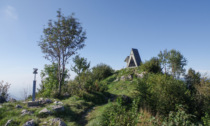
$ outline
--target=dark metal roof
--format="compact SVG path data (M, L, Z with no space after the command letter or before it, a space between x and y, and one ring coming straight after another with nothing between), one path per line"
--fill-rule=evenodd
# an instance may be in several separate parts
M133 53L136 60L138 66L140 66L141 62L141 59L139 53L137 49L132 48Z

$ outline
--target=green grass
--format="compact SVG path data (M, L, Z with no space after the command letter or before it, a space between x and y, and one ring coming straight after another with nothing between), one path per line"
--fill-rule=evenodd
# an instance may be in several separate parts
M107 104L102 105L94 107L94 108L89 114L86 119L88 120L88 122L87 126L101 126L102 120L102 115L107 108L111 105L111 103L107 103Z
M2 104L2 108L0 108L0 126L5 125L7 121L11 119L13 120L13 124L11 125L22 125L26 122L32 119L34 119L37 126L42 125L49 121L50 119L58 117L62 119L67 125L75 126L79 126L82 117L86 111L92 107L94 108L89 112L85 118L87 121L87 125L90 126L100 126L102 121L102 115L104 112L112 103L110 102L107 103L107 98L111 95L117 96L121 95L125 95L131 98L134 96L136 87L137 87L136 79L135 78L131 81L114 81L118 78L125 75L125 76L139 72L138 69L134 69L133 68L129 69L123 69L118 71L113 75L109 77L102 81L103 83L107 84L108 88L106 92L107 93L95 92L83 94L86 95L82 98L77 97L79 96L73 96L69 98L63 100L53 99L51 97L51 100L56 101L54 100L60 101L64 104L61 104L64 106L65 110L64 112L54 112L50 115L47 115L43 117L40 117L39 112L40 111L45 108L51 109L50 105L54 105L54 103L48 104L43 105L39 107L32 107L28 108L26 103L19 102L11 103L6 103ZM21 117L21 112L24 109L31 111L34 113L31 115L25 115ZM24 108L19 109L15 108L15 107L18 103L20 105Z
M14 123L11 125L22 125L26 122L32 119L34 119L36 123L37 124L42 125L40 124L44 124L44 122L48 122L51 118L55 118L58 117L62 119L67 125L71 125L75 126L79 125L77 123L81 116L86 110L92 106L93 106L93 103L92 102L88 102L79 98L75 96L74 96L67 99L60 101L62 102L65 109L65 111L63 112L53 112L52 114L44 116L45 117L39 116L39 111L45 108L46 108L50 109L51 107L49 106L54 105L54 103L48 104L43 105L39 107L30 107L30 108L25 104L20 102L12 103L6 103L2 105L2 108L0 108L0 125L5 125L8 120L12 119ZM23 109L26 109L33 112L35 113L31 115L28 115L20 116ZM20 105L24 108L18 109L14 107L18 104Z

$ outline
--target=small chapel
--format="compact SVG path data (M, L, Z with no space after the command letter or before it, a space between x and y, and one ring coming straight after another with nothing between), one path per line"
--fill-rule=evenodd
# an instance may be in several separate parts
M125 60L125 61L127 64L127 68L132 67L136 67L140 66L142 61L141 60L139 53L137 49L132 48L131 51L130 56L127 56Z

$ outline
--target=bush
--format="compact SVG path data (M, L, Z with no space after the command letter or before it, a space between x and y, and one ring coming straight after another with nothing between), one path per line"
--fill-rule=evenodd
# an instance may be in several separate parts
M193 117L196 117L190 114L187 114L185 109L182 105L178 105L180 106L177 106L177 112L173 112L173 111L169 113L169 116L166 120L162 125L165 126L191 126L195 125L192 121Z
M95 80L99 80L100 81L106 78L107 78L107 77L112 75L114 71L111 67L105 64L101 64L103 63L99 64L96 66L92 68L93 79Z
M40 86L39 93L40 96L47 97L53 97L57 98L60 97L58 93L59 83L57 76L58 72L58 66L57 64L53 64L51 65L45 65L44 70L41 71L41 76L42 82ZM63 81L62 80L62 85L66 84L67 82L66 83L65 79L68 78L68 73L67 75L68 70L66 70L64 74Z
M188 102L190 98L190 96L183 81L177 80L175 79L171 76L160 74L147 74L143 79L139 81L137 90L139 99L143 102L140 103L147 105L152 111L152 112L157 113L157 112L161 114L166 115L171 111L174 111L176 106L176 104L182 104L188 106L189 103Z
M4 85L4 81L1 81L0 84L0 103L2 103L6 102L9 96L8 91L10 87L10 84L9 83L5 83Z
M122 98L118 98L117 101L117 103L113 103L110 107L106 109L102 116L102 121L103 119L102 125L105 126L133 126L137 124L138 114L137 110L138 107L135 100L133 101L132 106L130 109L128 106L124 106L123 103L124 103Z
M162 71L161 67L160 62L158 58L153 57L153 58L148 61L147 61L143 64L141 64L140 69L143 71L153 73L161 73L161 69Z

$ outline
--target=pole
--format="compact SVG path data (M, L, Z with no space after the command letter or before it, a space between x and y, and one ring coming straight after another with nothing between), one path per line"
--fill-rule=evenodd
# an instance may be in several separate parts
M33 87L32 97L32 101L35 101L35 97L36 89L36 78L37 70L39 69L35 68L34 69L34 73L33 71L34 76Z
M35 96L36 84L36 80L34 80L33 83L33 90L32 97L32 101L35 101Z

